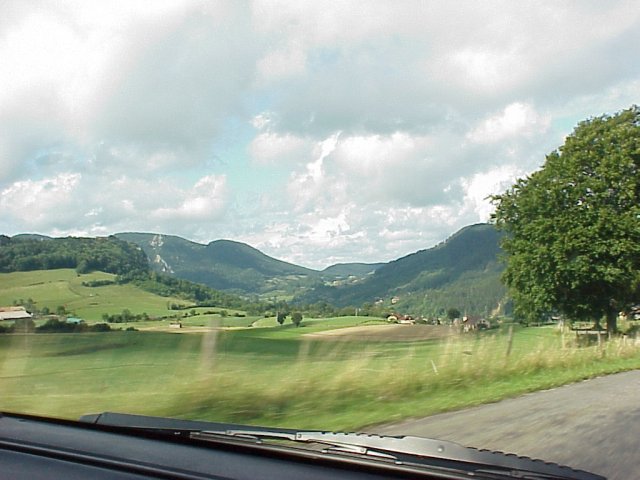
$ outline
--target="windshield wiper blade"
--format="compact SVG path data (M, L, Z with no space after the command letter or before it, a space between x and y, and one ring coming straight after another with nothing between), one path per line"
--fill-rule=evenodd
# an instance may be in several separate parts
M238 430L210 431L192 432L191 437L204 440L223 437L241 438L261 442L268 439L283 440L298 443L308 443L326 445L324 452L357 454L392 460L399 464L406 463L408 456L431 460L437 459L441 465L451 466L450 462L460 462L475 466L470 470L477 474L494 475L498 478L510 477L535 480L554 479L602 479L602 477L556 464L510 454L466 447L453 442L413 436L383 436L372 434L312 431L293 431L289 432L275 431L263 428L251 430L245 428Z
M334 438L335 435L348 436L357 434L339 434L315 431L294 431L290 433L279 431L275 431L261 428L256 430L236 430L214 431L209 430L192 432L190 438L203 440L214 439L218 439L221 437L232 437L252 440L260 444L265 440L283 440L296 443L303 443L318 444L326 446L322 451L327 452L338 453L336 452L371 456L393 460L398 460L397 456L386 453L380 450L374 450L370 445L361 445L348 440L344 438Z
M271 441L282 441L297 444L314 444L326 447L319 451L326 453L347 454L392 461L397 464L432 466L447 468L454 468L490 478L503 478L507 477L542 480L560 479L571 480L606 480L602 476L548 462L515 455L463 446L453 442L413 436L384 436L372 434L296 430L292 429L259 427L230 424L122 414L108 412L103 414L83 416L80 421L132 431L143 431L203 441L220 441L230 439L259 444Z

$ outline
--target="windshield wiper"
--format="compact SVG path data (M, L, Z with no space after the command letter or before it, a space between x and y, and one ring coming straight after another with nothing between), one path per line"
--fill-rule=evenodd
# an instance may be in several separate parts
M233 437L242 439L251 440L257 443L262 443L266 440L282 440L295 443L317 444L325 447L321 451L327 453L346 453L371 456L393 460L397 460L397 456L379 450L375 450L373 446L358 443L356 438L359 434L334 433L315 431L297 431L290 433L259 428L255 430L227 430L221 431L209 430L195 431L190 433L189 437L194 439L205 440Z
M307 444L318 447L317 453L359 456L389 462L394 464L438 468L466 473L477 478L516 478L536 480L605 480L604 477L568 467L520 456L466 447L452 442L412 436L382 436L373 434L324 432L250 426L111 413L84 416L80 420L84 422L131 431L139 431L207 442L217 442L229 440L259 444L272 445L276 442L297 444Z
M477 475L494 475L498 478L510 477L529 479L588 479L603 478L566 467L524 457L465 447L457 443L414 436L385 436L356 433L340 433L316 431L296 431L291 433L275 432L268 429L259 428L254 430L197 431L190 434L190 438L202 440L217 439L224 437L242 438L260 443L266 440L282 440L298 443L318 444L326 447L322 451L326 453L340 453L362 455L379 459L391 460L398 464L415 464L417 460L407 457L419 457L420 459L438 460L437 465L451 468L451 462L461 462L473 467L467 470ZM433 462L425 464L433 466Z

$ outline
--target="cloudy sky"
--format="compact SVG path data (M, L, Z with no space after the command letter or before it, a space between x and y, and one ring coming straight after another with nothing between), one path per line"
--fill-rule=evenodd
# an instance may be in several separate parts
M332 1L74 1L0 0L0 233L11 235L27 232L55 235L105 235L126 231L145 231L179 235L203 243L222 238L244 241L277 258L315 268L346 261L388 261L438 243L465 225L488 220L491 208L485 197L502 191L518 177L536 170L580 120L640 104L640 10L639 1Z

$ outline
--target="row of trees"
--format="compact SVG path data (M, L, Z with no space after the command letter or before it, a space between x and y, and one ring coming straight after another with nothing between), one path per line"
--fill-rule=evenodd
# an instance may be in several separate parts
M73 333L96 332L106 332L111 331L111 327L105 323L89 325L83 322L79 323L70 323L54 318L48 320L43 324L37 327L35 322L31 319L22 319L16 320L11 326L0 325L0 334L17 333Z
M237 309L246 307L249 302L236 295L223 292L213 289L205 285L185 280L172 277L164 274L151 271L149 272L134 272L134 274L124 275L118 276L118 283L132 283L146 291L165 297L178 297L189 301L198 306L220 306L228 308Z
M36 301L31 298L26 300L22 299L14 299L12 303L15 306L23 306L25 310L34 315L41 316L46 316L54 314L59 316L66 315L69 313L64 305L59 305L53 309L51 309L47 306L39 308Z
M124 323L142 321L146 321L150 319L149 315L145 311L141 314L134 314L128 309L123 309L122 313L116 314L112 314L102 313L102 321L109 323Z
M293 324L297 327L299 327L303 319L303 314L297 311L291 314L291 320ZM290 314L289 312L278 312L276 315L276 319L279 324L283 325L286 319Z
M368 316L382 318L388 313L388 308L384 306L368 302L358 306L337 307L326 301L320 301L310 304L296 303L291 305L286 301L282 300L262 301L254 300L243 307L249 315L255 316L262 315L267 317L276 315L277 312L290 312L294 310L303 311L307 316L315 318L322 318L357 315L358 316Z
M136 271L148 271L148 261L145 253L135 245L118 239L114 236L94 238L83 238L69 237L65 238L27 237L14 237L0 236L0 272L28 271L67 268L73 268L80 274L98 270L116 274L124 274Z

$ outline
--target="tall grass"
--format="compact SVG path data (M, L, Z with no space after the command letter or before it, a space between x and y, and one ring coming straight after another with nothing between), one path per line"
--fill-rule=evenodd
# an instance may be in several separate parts
M612 372L640 367L640 344L637 340L617 338L590 346L578 346L551 328L528 328L515 331L509 355L509 335L505 332L457 336L445 339L411 342L366 342L319 340L303 336L301 328L277 329L213 330L206 334L179 334L140 332L113 332L105 334L0 335L0 409L72 418L105 410L209 420L322 429L350 429L475 405Z
M612 339L599 346L581 347L566 341L563 348L560 336L547 334L526 340L520 337L507 357L508 336L503 335L460 337L429 345L405 345L403 349L384 343L361 345L357 348L344 342L333 343L321 353L302 342L299 355L283 365L258 371L227 371L222 362L212 369L200 371L198 385L183 392L177 404L166 412L173 415L239 422L292 426L300 428L353 428L410 416L426 415L454 408L478 404L544 388L548 388L606 373L640 367L640 342L629 339Z

